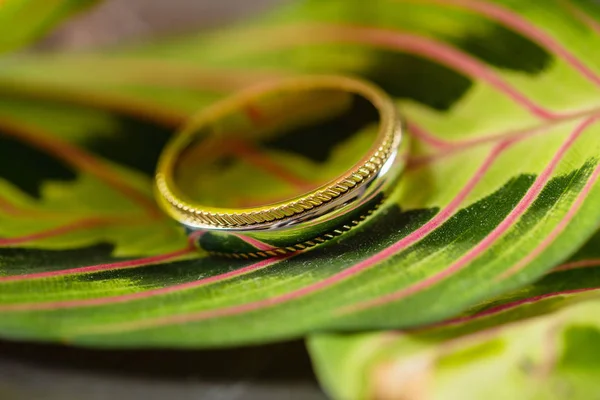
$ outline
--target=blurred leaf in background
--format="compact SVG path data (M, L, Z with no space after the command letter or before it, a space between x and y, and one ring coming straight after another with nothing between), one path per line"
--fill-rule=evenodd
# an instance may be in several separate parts
M0 3L0 53L14 50L26 45L45 34L61 22L78 12L85 10L97 2L97 0L47 0L43 1L29 0L2 0Z

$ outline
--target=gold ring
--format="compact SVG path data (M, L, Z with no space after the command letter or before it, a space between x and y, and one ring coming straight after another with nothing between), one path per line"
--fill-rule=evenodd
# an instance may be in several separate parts
M160 205L172 217L184 226L197 246L214 254L243 258L276 256L310 248L342 234L366 218L390 192L402 170L403 158L399 155L402 141L402 127L393 101L384 91L362 80L343 76L304 76L270 81L245 90L198 113L166 146L160 158L156 175L156 190Z

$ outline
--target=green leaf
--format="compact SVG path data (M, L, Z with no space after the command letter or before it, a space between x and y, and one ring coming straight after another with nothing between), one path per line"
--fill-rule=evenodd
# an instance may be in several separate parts
M346 399L426 397L436 399L503 399L508 398L531 399L587 399L597 391L597 376L600 370L596 343L600 338L600 266L599 233L568 262L558 267L535 284L505 294L475 307L462 315L437 324L413 330L354 334L325 334L312 336L308 341L315 368L323 385L333 398Z
M219 346L278 340L320 331L412 327L450 318L484 300L532 282L573 253L598 229L600 220L598 177L600 173L600 55L588 50L600 45L600 36L591 20L580 21L580 14L565 12L562 1L538 4L506 0L493 3L466 0L438 1L379 0L370 2L320 1L299 2L255 24L213 35L156 45L130 52L60 58L21 58L0 67L0 137L27 148L1 155L14 160L2 172L0 233L4 249L0 249L0 334L5 337L51 340L98 346ZM290 258L237 262L206 257L190 250L180 230L153 207L151 183L152 162L170 130L138 124L101 109L153 120L172 127L191 111L253 81L306 72L350 72L374 80L395 96L413 139L407 170L394 196L362 227L324 246ZM14 169L26 151L50 166L25 173Z
M46 0L42 1L30 0L4 0L0 2L0 53L12 51L26 45L45 34L56 25L74 14L88 8L98 0Z

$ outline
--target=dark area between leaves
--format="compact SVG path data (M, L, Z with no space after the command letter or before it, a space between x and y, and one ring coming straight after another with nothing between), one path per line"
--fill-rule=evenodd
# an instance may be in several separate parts
M10 400L84 398L88 400L136 398L153 399L172 398L183 399L296 399L300 400L325 399L317 384L303 342L298 341L269 345L221 350L184 351L168 350L134 350L130 351L86 349L44 344L0 342L0 400Z
M71 181L76 178L76 174L74 170L62 162L51 156L34 148L7 136L3 136L0 131L0 176L4 179L14 184L24 192L33 197L40 198L40 187L45 180L66 181ZM30 161L23 164L22 160ZM32 163L30 160L36 160Z

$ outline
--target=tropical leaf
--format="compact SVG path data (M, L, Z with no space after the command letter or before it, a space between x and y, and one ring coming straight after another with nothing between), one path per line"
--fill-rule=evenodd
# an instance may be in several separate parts
M26 45L43 35L56 25L75 13L85 9L97 2L97 0L47 0L43 1L27 0L4 0L0 2L0 53L11 51Z
M310 337L308 345L321 382L333 398L346 399L376 398L381 399L427 398L438 399L479 399L483 398L494 399L516 398L523 399L588 399L598 392L597 376L600 371L596 344L600 336L600 253L598 245L600 234L596 236L568 262L558 267L535 284L505 294L478 306L458 317L433 325L413 330L342 335L326 334Z
M0 190L2 203L0 266L0 332L4 337L56 340L99 346L220 346L288 338L326 330L404 328L435 322L455 315L488 298L532 282L573 253L599 228L600 124L600 55L588 50L600 43L593 21L571 12L581 4L516 2L379 0L370 2L320 1L299 2L255 24L222 33L125 52L64 58L21 58L0 67L0 127L4 165ZM394 196L362 227L324 246L292 257L234 262L192 252L180 231L154 208L151 193L151 173L156 155L174 127L193 110L252 82L305 72L340 72L357 74L377 82L396 98L413 140L407 170ZM150 119L164 126L141 124L99 109ZM24 156L43 168L15 167Z

